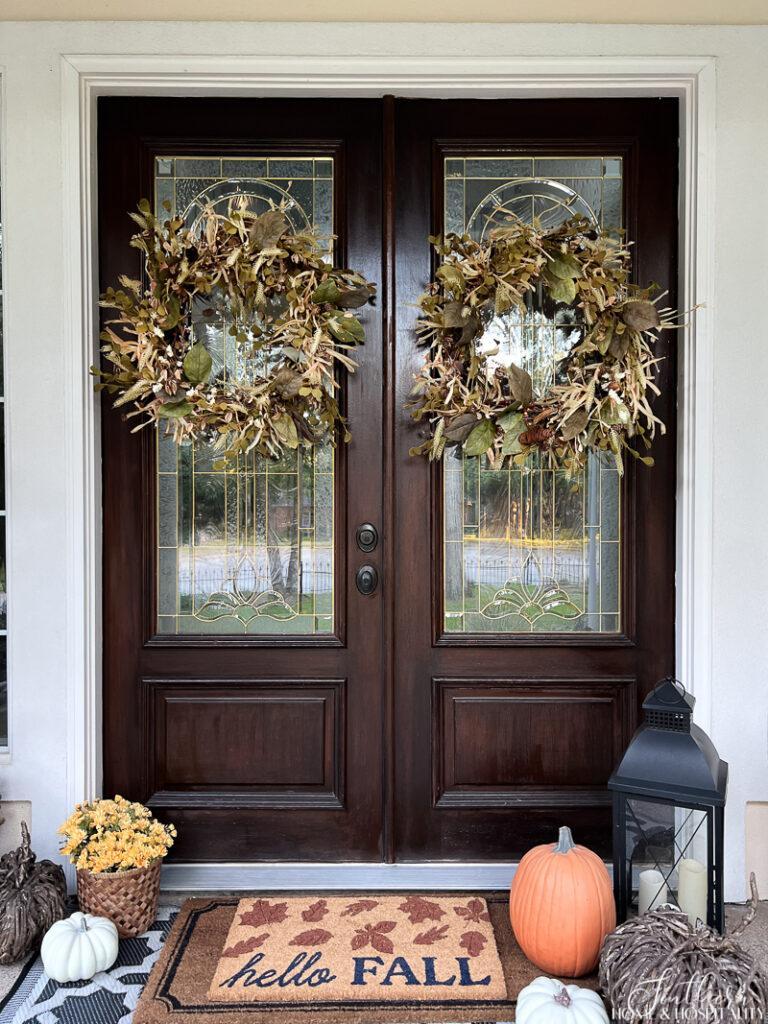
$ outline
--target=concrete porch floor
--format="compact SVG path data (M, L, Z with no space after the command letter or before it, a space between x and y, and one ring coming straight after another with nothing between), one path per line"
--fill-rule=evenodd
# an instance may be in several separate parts
M759 906L757 916L739 941L757 960L764 972L768 975L768 901L764 901ZM13 985L26 961L10 966L0 966L0 1002L4 998ZM176 892L161 894L160 905L171 906L181 905L186 898L194 896L223 895L222 893L185 893ZM744 915L744 907L740 905L729 905L726 909L726 921L729 928L735 927ZM252 895L251 891L242 893L229 893L226 895Z

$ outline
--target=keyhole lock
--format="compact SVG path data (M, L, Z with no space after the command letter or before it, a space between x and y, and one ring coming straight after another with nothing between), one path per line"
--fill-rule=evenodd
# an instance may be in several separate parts
M356 585L359 592L363 595L368 596L374 593L378 584L378 572L374 566L366 564L360 567L356 574Z
M360 525L356 531L356 540L358 548L364 552L368 552L372 551L376 548L378 541L378 532L373 524L367 522Z

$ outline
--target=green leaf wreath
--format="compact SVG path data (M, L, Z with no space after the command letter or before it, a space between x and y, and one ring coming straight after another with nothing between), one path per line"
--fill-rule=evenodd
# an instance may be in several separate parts
M197 232L185 227L180 217L158 220L145 199L131 216L140 229L130 243L143 252L148 284L122 276L119 290L110 288L101 296L100 305L117 311L100 336L110 369L93 371L99 378L96 388L117 395L115 406L134 405L127 418L140 417L136 430L151 423L166 423L177 442L202 440L213 444L227 459L251 450L276 459L286 450L328 439L335 443L337 425L345 441L350 437L337 400L337 368L357 369L350 352L364 341L364 326L354 311L373 301L376 287L354 271L333 267L321 254L318 237L309 232L293 233L281 207L256 215L242 198L231 203L225 215L208 208ZM204 339L206 325L226 330L236 343L237 374L229 373L222 358L217 367Z
M428 422L431 436L410 452L439 460L448 446L460 446L468 457L484 455L496 466L508 458L523 466L532 452L543 452L551 466L563 466L571 474L583 467L590 450L610 451L621 474L625 451L651 466L653 460L636 449L639 443L649 449L656 430L665 430L650 406L649 392L657 393L654 347L661 330L677 327L674 311L651 300L652 289L630 284L631 261L628 245L597 231L586 218L576 217L545 231L510 214L507 222L492 231L487 242L475 241L467 234L430 239L442 262L426 293L421 296L417 333L429 352L411 393L414 420ZM578 339L556 369L555 380L545 394L535 395L531 376L519 365L494 365L490 359L498 350L481 351L480 341L490 321L516 308L529 316L534 298L538 303L563 304L573 308Z

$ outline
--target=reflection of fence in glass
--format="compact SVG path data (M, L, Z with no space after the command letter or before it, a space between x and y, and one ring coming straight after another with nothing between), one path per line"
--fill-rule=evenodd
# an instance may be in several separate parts
M544 578L551 578L561 583L580 588L584 586L588 579L588 566L585 566L582 551L569 555L559 557L546 553L537 556L541 569L531 568L524 572L526 556L525 552L510 560L483 560L466 558L464 562L464 579L478 585L487 585L502 586L510 577L519 578L524 584L539 584Z
M562 471L548 469L540 458L524 470L513 465L492 469L485 460L466 459L460 453L448 455L444 464L444 576L445 628L452 632L583 631L616 632L619 628L620 602L620 483L612 462L596 456L590 458L588 470L576 480L569 480Z
M232 470L217 466L215 452L205 445L177 447L158 431L158 520L159 560L158 627L165 633L243 632L326 633L333 629L334 457L330 444L290 453L275 462L251 453L240 457Z
M237 574L238 588L251 593L260 593L270 589L278 590L284 593L290 591L292 585L290 561L293 555L289 549L278 553L277 559L270 559L265 556L249 559L249 564L240 568ZM194 573L183 567L178 570L178 592L181 598L194 598L194 606L198 607L214 593L233 589L232 576L224 571L223 567L200 568L201 556L198 551L196 558L197 564ZM299 597L309 594L330 594L333 590L333 558L329 551L328 558L320 559L310 553L302 558L298 591Z

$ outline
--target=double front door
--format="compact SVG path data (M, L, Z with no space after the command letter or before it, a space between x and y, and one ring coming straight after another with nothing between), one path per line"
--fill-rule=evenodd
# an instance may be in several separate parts
M187 861L511 861L568 823L579 841L608 854L611 834L605 781L636 726L641 699L674 665L675 350L664 343L657 411L668 427L654 446L655 469L630 466L624 479L596 456L576 483L538 462L494 469L483 460L451 453L439 467L407 453L420 439L406 404L423 352L415 345L416 301L436 269L427 236L450 231L485 237L506 209L549 225L577 213L632 238L637 280L675 290L678 108L673 100L417 100L413 99L101 99L99 109L100 285L142 273L127 214L145 196L159 209L166 203L193 228L208 204L222 210L233 196L246 195L256 211L284 202L290 223L325 235L332 258L378 283L377 303L364 312L366 339L356 356L360 370L341 381L353 442L292 453L276 463L251 454L225 473L206 445L181 447L149 428L136 435L106 400L103 407L104 561L104 790L142 800L179 827L174 857ZM507 314L488 326L498 357L527 367L539 388L547 386L580 329L572 310L549 317L534 308L527 317ZM223 324L203 336L219 371L237 372L234 345Z

